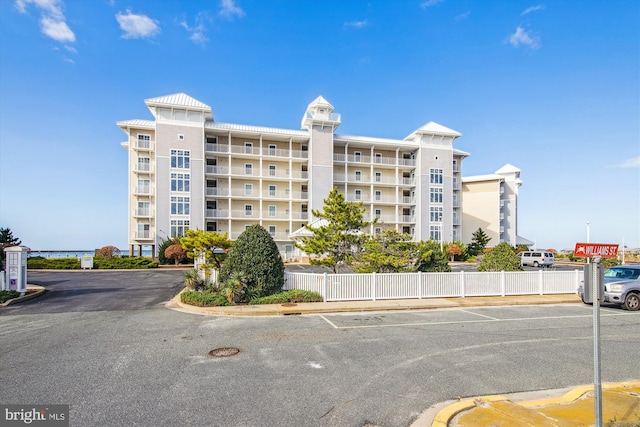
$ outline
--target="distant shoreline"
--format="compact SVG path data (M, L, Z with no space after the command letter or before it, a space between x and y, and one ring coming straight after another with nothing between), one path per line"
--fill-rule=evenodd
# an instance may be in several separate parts
M31 250L28 256L31 257L40 256L46 258L64 258L81 257L85 255L95 255L96 250ZM151 250L142 250L142 256L151 257ZM130 255L128 250L119 252L122 255ZM134 256L138 254L134 254Z

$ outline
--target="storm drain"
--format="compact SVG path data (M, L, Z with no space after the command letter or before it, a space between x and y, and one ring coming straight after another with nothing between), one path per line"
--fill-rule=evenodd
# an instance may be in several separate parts
M241 351L240 350L239 348L231 347L221 347L223 348L219 348L209 351L209 353L208 354L213 357L229 357L237 354Z

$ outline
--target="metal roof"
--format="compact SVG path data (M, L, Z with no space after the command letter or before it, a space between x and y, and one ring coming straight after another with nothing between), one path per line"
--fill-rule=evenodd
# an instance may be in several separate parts
M119 121L117 123L118 126L122 128L126 127L130 127L151 128L151 129L155 128L155 121L150 120L134 119L133 120Z
M403 146L407 146L416 147L418 144L412 141L382 138L371 137L350 135L340 134L334 134L334 141L350 142L371 143L384 145Z
M211 107L191 97L184 93L178 93L170 95L147 99L144 101L147 106L183 107L207 111L211 112Z
M266 127L247 125L236 124L216 122L205 122L205 128L208 129L244 132L270 134L285 135L299 137L309 137L308 131L304 130L295 130L279 128Z

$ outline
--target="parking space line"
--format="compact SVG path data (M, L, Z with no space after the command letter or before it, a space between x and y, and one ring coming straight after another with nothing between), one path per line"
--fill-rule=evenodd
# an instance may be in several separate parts
M323 315L319 315L319 316L333 327L333 328L338 329L340 328L334 324L334 323L329 320Z
M494 320L496 321L501 320L501 319L490 316L488 316L483 314L477 313L463 309L460 309L459 311L474 315L490 319L490 320Z

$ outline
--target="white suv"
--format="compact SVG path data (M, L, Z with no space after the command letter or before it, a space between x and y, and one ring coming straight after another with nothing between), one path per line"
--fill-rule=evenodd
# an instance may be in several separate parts
M517 254L518 257L520 257L522 266L545 267L553 267L555 260L554 254L550 252L542 251L524 251Z

